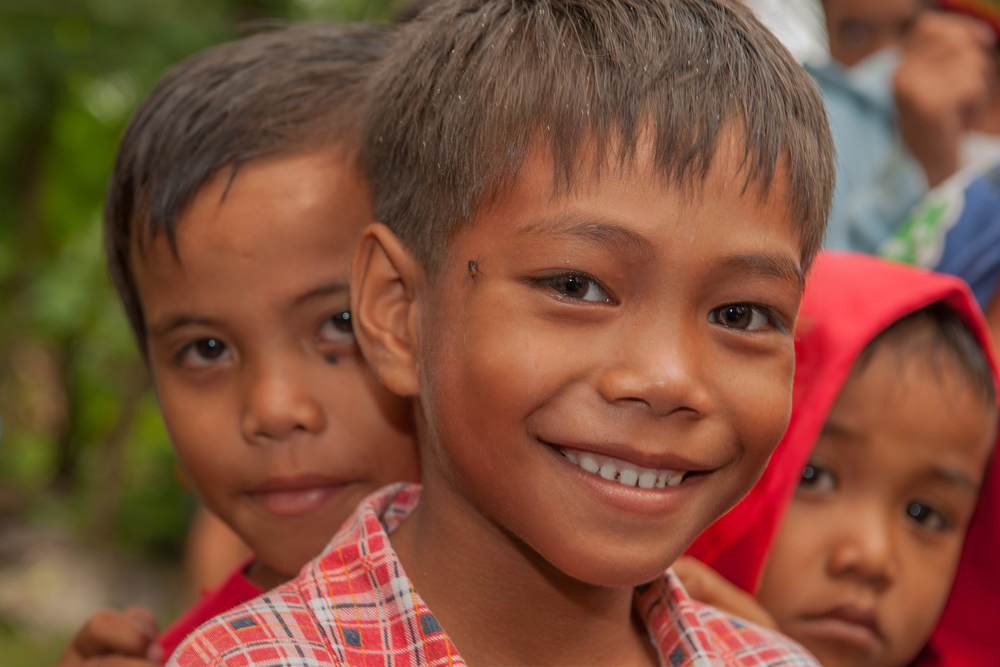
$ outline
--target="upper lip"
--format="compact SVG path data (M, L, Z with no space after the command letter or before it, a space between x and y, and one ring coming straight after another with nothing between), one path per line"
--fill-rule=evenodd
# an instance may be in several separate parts
M538 442L557 449L572 449L610 457L634 464L638 467L659 470L668 470L690 472L705 472L714 470L721 466L702 463L697 463L685 458L668 453L658 453L652 454L639 451L629 446L615 443L602 443L598 444L570 442L562 443L551 442L539 437Z
M872 631L877 637L881 637L876 616L872 607L849 603L845 603L816 614L809 614L804 617L808 620L827 619L832 619L866 627Z
M315 474L301 474L301 475L274 477L268 479L256 485L248 492L255 493L281 492L296 491L319 487L341 485L341 481L326 476Z

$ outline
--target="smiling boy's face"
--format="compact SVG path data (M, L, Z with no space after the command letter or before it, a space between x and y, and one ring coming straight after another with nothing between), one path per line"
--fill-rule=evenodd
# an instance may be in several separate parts
M557 569L584 582L606 586L633 586L659 576L701 530L737 501L756 480L787 424L794 359L792 333L801 295L800 249L781 170L769 197L761 202L752 186L744 196L735 158L722 148L704 184L691 190L667 188L643 160L622 177L610 174L565 196L552 195L552 164L541 154L530 155L508 197L481 212L450 241L447 258L436 274L417 283L408 334L413 340L413 382L389 381L398 392L418 394L426 503L466 516L478 516L527 545Z
M366 191L347 161L320 154L304 154L244 164L223 198L228 179L226 170L203 186L177 223L178 262L162 234L141 254L134 248L133 264L148 332L149 358L159 403L179 458L203 501L248 543L260 560L279 575L290 576L319 553L365 495L388 483L419 478L409 403L381 387L359 351L350 328L348 287L350 263L360 229L372 219Z
M785 633L805 645L828 667L866 666L899 667L910 664L928 640L946 602L992 447L995 441L996 409L976 395L948 351L941 354L939 374L930 359L909 357L901 366L898 350L882 342L865 366L851 375L831 411L770 554L757 596Z

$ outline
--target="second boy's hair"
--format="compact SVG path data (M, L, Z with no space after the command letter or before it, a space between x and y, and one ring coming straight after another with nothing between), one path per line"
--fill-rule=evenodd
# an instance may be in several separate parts
M916 355L923 355L936 373L941 374L942 353L946 354L956 367L969 389L981 398L987 405L996 406L997 394L992 367L979 341L954 310L943 302L937 302L914 312L898 320L881 332L867 344L855 363L855 370L861 370L867 365L877 350L887 346L896 351L900 364Z
M707 172L724 130L732 124L742 142L744 183L766 192L782 159L789 170L791 211L798 220L805 266L821 245L832 194L834 171L832 141L821 97L809 77L774 37L739 2L724 0L437 0L400 31L396 44L372 80L372 110L365 151L378 219L388 225L424 263L433 269L441 260L451 233L474 215L478 207L509 190L528 151L533 147L548 148L555 162L554 185L558 193L606 167L627 167L648 137L657 170L671 182L695 187Z
M146 354L145 323L130 264L131 243L139 241L139 247L163 233L174 247L176 220L207 180L225 167L231 180L246 161L299 151L342 147L344 156L352 155L360 135L365 97L363 84L371 66L385 53L388 31L364 25L346 26L307 24L260 34L215 47L193 56L167 73L136 111L124 133L109 186L105 209L105 241L110 273L142 350Z

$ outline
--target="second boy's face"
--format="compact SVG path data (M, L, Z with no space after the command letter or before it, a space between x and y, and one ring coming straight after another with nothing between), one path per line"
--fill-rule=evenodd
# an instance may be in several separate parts
M305 562L317 555L364 496L389 482L418 479L409 402L392 395L380 385L358 350L351 328L348 286L351 259L360 230L372 219L366 191L347 162L317 153L252 162L243 166L223 199L228 171L206 183L176 225L179 263L161 234L144 253L133 252L134 265L149 336L149 358L159 402L178 457L205 503L245 540L263 563L282 575L294 575Z
M633 172L620 177L609 175L566 196L552 196L552 164L536 153L529 158L508 198L477 216L473 224L457 233L420 313L417 348L421 406L425 423L428 496L451 495L451 506L464 505L526 544L561 571L590 584L628 587L656 578L705 527L739 499L754 483L787 424L794 359L792 333L801 294L800 244L788 210L781 172L769 197L761 203L753 187L744 197L735 158L722 148L702 190L667 189L641 159Z
M875 352L865 368L850 377L830 414L771 553L758 595L784 632L805 645L828 667L900 667L911 662L927 641L947 599L995 435L995 411L970 390L947 352L940 353L940 373L934 369L927 350L901 364L897 351L886 342Z

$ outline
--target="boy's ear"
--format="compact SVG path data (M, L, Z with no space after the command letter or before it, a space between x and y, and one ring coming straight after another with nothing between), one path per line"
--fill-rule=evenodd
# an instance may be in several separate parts
M353 258L351 278L351 308L354 333L364 355L380 380L390 391L401 396L416 396L420 387L415 354L417 313L416 296L419 287L424 281L424 269L389 228L382 223L374 223L365 228Z

